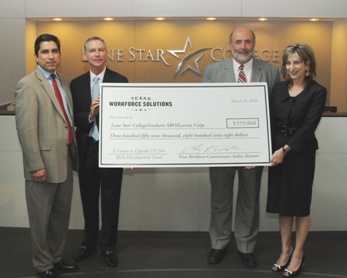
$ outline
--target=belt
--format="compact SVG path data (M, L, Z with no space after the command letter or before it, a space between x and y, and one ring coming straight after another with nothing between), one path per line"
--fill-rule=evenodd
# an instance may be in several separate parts
M289 137L293 135L294 135L297 130L297 128L295 127L277 126L279 127L277 128L284 137Z
M88 141L92 143L98 143L99 141L94 139L93 137L88 136Z

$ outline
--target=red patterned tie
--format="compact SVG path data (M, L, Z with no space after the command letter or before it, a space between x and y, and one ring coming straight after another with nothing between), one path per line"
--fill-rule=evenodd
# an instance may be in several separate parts
M237 83L245 83L247 82L246 77L246 76L243 70L244 66L243 64L240 64L239 69L239 71Z
M51 74L53 86L55 93L55 94L57 98L64 115L66 121L68 125L69 131L69 135L68 139L70 144L72 144L73 140L73 136L72 129L69 118L68 117L65 109L63 103L62 97L56 81L56 77L55 74Z

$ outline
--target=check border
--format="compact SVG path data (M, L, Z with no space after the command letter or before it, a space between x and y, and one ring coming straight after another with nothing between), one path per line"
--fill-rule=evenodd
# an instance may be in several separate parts
M272 154L271 145L271 136L269 118L268 96L267 85L264 81L257 83L248 83L244 84L232 83L166 83L162 84L154 83L101 83L101 93L99 125L100 129L99 154L99 167L125 167L148 168L185 167L212 167L231 166L235 167L240 166L269 166ZM129 88L136 95L141 95L142 90L146 90L146 96L150 95L151 90L156 91L161 90L163 94L172 94L172 88L176 91L181 90L209 90L212 95L215 91L227 88L231 90L257 90L261 99L261 103L257 104L257 110L259 110L265 120L266 128L262 128L261 135L266 142L263 146L262 154L263 158L260 160L250 161L248 158L247 161L225 161L197 159L193 162L191 160L187 161L172 161L145 159L135 161L126 159L114 160L110 161L109 157L110 151L110 145L114 146L117 142L123 144L124 139L114 140L110 144L109 135L109 127L110 123L108 118L110 114L109 109L118 109L114 107L111 108L107 105L108 97L111 93L116 100L128 98L129 94ZM255 117L240 117L237 116L224 119L226 126L231 123L233 129L252 129L259 128L259 118ZM128 107L127 114L140 113L142 112ZM138 140L138 144L146 144L145 140ZM201 112L206 113L205 111L193 111L196 113ZM143 117L146 118L146 113L143 113ZM206 137L203 141L209 141ZM239 124L244 126L234 126ZM119 155L118 157L124 157ZM131 104L136 105L136 103Z

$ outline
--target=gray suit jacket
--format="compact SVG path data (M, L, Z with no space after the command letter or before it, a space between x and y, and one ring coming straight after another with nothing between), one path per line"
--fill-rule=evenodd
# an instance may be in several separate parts
M68 126L61 108L52 87L40 69L36 68L33 72L21 79L17 85L15 94L16 98L16 124L19 140L23 151L24 171L25 180L33 181L32 172L46 167L48 182L53 183L61 183L65 181L67 176L67 168L69 155L71 159L75 171L78 166L76 140L70 147L68 143ZM67 95L69 110L73 114L72 99L68 79L62 75L58 74Z
M203 82L236 82L233 64L233 58L231 58L206 66L203 78ZM279 70L274 66L268 63L254 58L253 61L251 82L267 82L269 95L271 94L274 84L280 81Z
M259 228L259 204L258 204L262 171L264 167L258 167L249 170L244 167L229 167L228 171L220 167L210 167L211 194L211 212L210 233L212 248L217 249L222 249L226 247L229 242L231 236L232 216L231 209L226 209L228 204L232 204L233 181L230 177L234 175L235 171L238 171L239 179L239 193L248 195L249 199L254 200L254 205L250 205L244 198L237 198L237 208L235 214L235 234L237 247L240 252L247 253L252 253L255 245ZM232 58L206 66L203 82L236 82L233 65L233 60ZM267 82L270 93L275 83L280 81L278 68L260 60L254 59L253 62L251 82Z

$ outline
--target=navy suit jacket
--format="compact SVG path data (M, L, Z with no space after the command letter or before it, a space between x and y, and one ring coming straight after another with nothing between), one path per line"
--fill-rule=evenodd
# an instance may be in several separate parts
M317 83L316 81L312 80L299 95L293 98L289 96L288 87L288 81L284 81L276 84L270 99L270 109L273 151L287 144L296 152L308 152L318 150L318 143L315 135L315 131L319 123L324 110L326 100L327 92L326 88ZM284 124L297 128L296 132L291 136L285 137L280 132L280 127Z
M72 80L70 85L73 101L75 119L76 133L77 142L78 146L78 150L79 158L82 159L82 157L92 124L89 121L90 106L92 101L91 96L91 86L90 73L89 71L84 74ZM124 76L107 68L106 69L103 81L101 82L108 83L115 83L120 82L127 83L128 79Z

